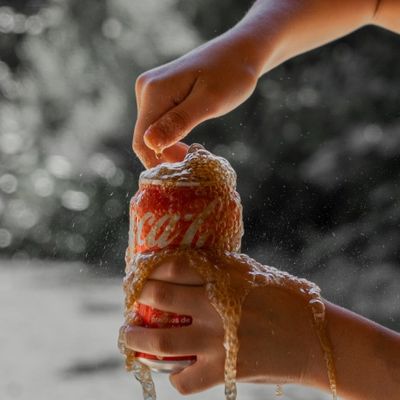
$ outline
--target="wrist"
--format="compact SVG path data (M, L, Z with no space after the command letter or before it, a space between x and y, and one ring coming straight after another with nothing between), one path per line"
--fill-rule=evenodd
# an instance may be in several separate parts
M347 2L336 0L330 2L289 0L275 2L258 0L244 17L233 29L245 37L255 57L255 63L258 77L272 69L285 61L298 55L330 42L353 31L371 23L373 19L373 14L376 0L354 0ZM382 5L374 20L388 19L383 17ZM396 11L399 6L391 6L392 19L397 15ZM398 2L391 0L392 5ZM397 17L397 28L400 29ZM386 6L385 10L391 8Z
M278 57L275 57L275 50L278 46L278 37L272 30L268 33L262 32L254 27L253 24L244 19L223 35L227 37L235 43L235 49L236 53L247 65L257 79L258 79L267 71L279 64Z

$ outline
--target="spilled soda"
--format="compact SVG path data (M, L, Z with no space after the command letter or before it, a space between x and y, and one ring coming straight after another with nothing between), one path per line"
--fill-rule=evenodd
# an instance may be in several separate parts
M224 327L224 346L226 353L224 378L225 382L225 399L236 400L236 368L239 345L238 336L242 305L247 295L253 288L262 286L279 287L303 297L308 305L325 359L333 400L337 397L335 369L331 344L326 332L325 309L318 286L306 280L297 278L275 268L261 265L245 255L239 253L243 231L242 208L239 195L236 190L236 173L225 158L215 156L197 144L191 145L184 160L177 163L165 163L143 172L139 180L139 189L130 202L130 217L129 240L126 256L126 275L124 279L125 303L125 321L120 331L119 348L124 355L127 370L133 372L137 380L141 383L145 400L156 400L156 394L150 371L173 373L181 370L196 361L196 355L180 357L164 357L132 351L125 346L125 328L131 324L152 328L188 326L192 321L191 316L184 316L155 309L139 303L138 299L145 284L154 269L170 257L184 255L188 261L188 268L194 269L204 281L208 298L220 316ZM231 278L232 271L239 272L242 278L238 283ZM282 393L279 386L277 392Z

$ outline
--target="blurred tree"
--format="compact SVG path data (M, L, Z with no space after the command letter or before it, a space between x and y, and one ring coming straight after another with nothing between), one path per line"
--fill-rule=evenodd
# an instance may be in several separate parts
M131 132L134 119L133 89L135 76L143 69L193 47L197 41L196 34L175 11L173 2L166 2L160 5L155 1L146 2L125 0L113 1L52 1L45 2L21 1L0 8L0 24L1 38L0 89L3 96L0 103L0 155L3 162L0 173L0 216L1 220L0 247L3 253L23 257L53 257L84 260L110 266L111 270L122 270L124 249L127 238L127 211L129 198L136 189L137 175L141 167L130 150ZM181 39L167 41L165 34ZM167 21L162 26L157 22L164 17Z
M0 105L0 155L3 162L0 173L1 213L0 244L5 254L82 259L120 269L126 240L128 199L134 191L140 165L130 151L131 132L135 117L133 89L135 77L141 72L180 55L200 42L211 38L232 26L250 5L250 1L147 0L53 1L33 1L3 2L0 11L0 47L3 61L0 65L0 89L3 96ZM400 66L399 37L377 28L369 27L336 42L290 61L272 71L261 80L255 93L246 103L225 117L205 123L195 130L187 141L200 141L213 151L228 158L238 172L239 188L244 204L246 231L243 249L263 261L321 280L334 276L334 284L324 287L325 296L348 305L362 304L357 286L366 287L374 271L383 271L375 292L378 296L382 286L392 297L396 291L390 284L391 271L399 272L400 224L399 186L400 154L399 70ZM346 285L353 290L340 290Z

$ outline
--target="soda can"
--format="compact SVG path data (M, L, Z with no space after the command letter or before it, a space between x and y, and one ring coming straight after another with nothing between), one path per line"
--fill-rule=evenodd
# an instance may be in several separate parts
M139 190L131 200L130 205L130 217L129 244L126 255L126 261L128 265L133 259L135 254L183 247L211 249L215 251L239 251L243 232L242 209L240 198L236 190L236 175L234 185L226 183L223 178L215 176L220 169L232 168L228 165L218 165L214 163L208 167L214 170L210 172L211 180L179 180L171 173L172 178L164 175L159 180L153 170L149 170L142 173L139 182ZM180 315L155 309L146 305L135 303L133 310L137 316L141 326L152 328L175 328L189 325L193 322L190 316ZM196 361L196 356L170 357L158 357L154 355L143 353L136 353L135 357L155 371L171 373L182 369ZM201 168L207 169L207 157L211 156L215 159L220 159L203 149L197 147L188 151L203 151L203 163ZM206 171L202 171L203 178Z

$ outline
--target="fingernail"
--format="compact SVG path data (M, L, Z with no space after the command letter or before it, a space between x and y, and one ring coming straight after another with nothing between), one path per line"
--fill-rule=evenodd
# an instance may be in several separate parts
M150 127L145 131L144 136L144 141L146 145L157 153L162 153L165 147L163 143L163 137L167 136L166 135L161 129L154 127Z

